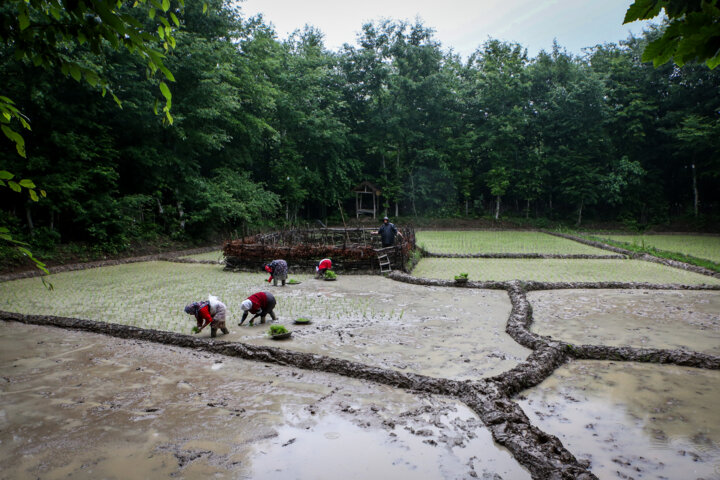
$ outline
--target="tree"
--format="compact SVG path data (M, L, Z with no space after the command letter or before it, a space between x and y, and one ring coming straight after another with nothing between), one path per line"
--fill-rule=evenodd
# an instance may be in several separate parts
M667 18L666 27L661 37L654 40L647 45L643 53L642 61L652 61L656 67L665 63L672 59L679 67L690 61L704 62L711 70L720 65L720 4L718 0L636 0L628 7L623 24L639 20L654 19L663 9Z

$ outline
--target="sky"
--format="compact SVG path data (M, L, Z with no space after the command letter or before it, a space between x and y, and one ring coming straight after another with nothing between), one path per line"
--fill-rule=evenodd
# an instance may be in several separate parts
M571 53L580 54L582 48L626 39L630 33L640 34L647 21L622 25L625 12L633 0L376 0L345 1L341 0L243 0L239 3L245 17L262 13L266 23L272 23L280 39L284 39L295 30L310 24L323 32L325 45L328 49L336 51L345 43L356 45L356 37L364 23L381 19L406 20L413 22L419 18L426 27L434 28L436 37L446 51L451 48L465 59L489 38L518 43L527 48L529 56L533 57L541 50L550 51L554 39Z

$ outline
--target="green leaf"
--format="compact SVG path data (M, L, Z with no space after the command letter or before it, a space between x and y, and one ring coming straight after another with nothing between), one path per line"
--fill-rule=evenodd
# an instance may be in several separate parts
M82 74L80 68L75 64L71 64L67 67L69 68L69 72L72 78L77 81L79 82L82 78Z
M34 188L36 187L32 180L28 179L22 179L21 181L20 179L19 185L26 188Z
M151 20L154 20L156 14L156 10L155 8L151 8L149 11L148 15Z
M9 181L8 184L9 188L16 192L21 192L21 188L18 183L13 181Z
M13 178L14 176L15 175L5 170L0 170L0 179L3 180L9 180Z
M39 198L34 189L29 189L29 193L32 200L36 202L40 201L39 200Z
M40 192L42 197L47 197L46 191L41 189Z
M169 13L169 14L174 24L178 27L180 27L180 23L179 20L176 15L172 12Z
M202 10L203 14L207 13L208 9L208 6L206 2L203 2L203 8Z
M161 92L166 99L167 101L171 101L172 97L172 95L169 88L165 82L160 82L159 89L160 87Z
M166 12L169 10L170 6L170 0L163 0L162 3L162 7L165 12Z
M22 31L29 27L30 23L29 17L28 16L26 12L23 12L18 15L19 28Z
M158 26L158 29L157 29L159 37L164 40L165 36L165 31L163 27L162 26Z

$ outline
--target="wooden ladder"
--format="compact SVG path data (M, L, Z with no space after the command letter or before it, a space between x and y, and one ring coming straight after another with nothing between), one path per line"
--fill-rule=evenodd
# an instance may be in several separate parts
M384 250L379 248L377 256L379 262L380 270L380 274L392 272L391 263L387 253L382 251Z

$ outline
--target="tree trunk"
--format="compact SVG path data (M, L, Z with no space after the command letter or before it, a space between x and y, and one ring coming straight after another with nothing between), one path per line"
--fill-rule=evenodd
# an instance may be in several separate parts
M29 229L31 233L33 232L34 228L34 224L32 219L32 215L29 203L25 209L26 217Z
M158 212L161 216L164 212L164 211L163 207L159 198L156 198L156 200L158 208Z
M395 217L396 219L399 215L399 206L397 200L395 203Z
M694 162L691 164L692 178L693 187L694 201L694 216L697 217L699 208L699 194L697 186L696 170Z
M178 215L180 222L180 226L181 230L184 230L185 226L184 212L182 204L182 202L178 201L177 203Z
M582 213L584 202L584 200L581 200L578 211L578 216L577 220L576 227L579 227L581 223L582 217Z
M501 198L498 194L498 196L496 196L496 203L495 216L495 220L497 220L499 219L500 207Z
M411 195L412 207L415 218L417 215L415 200L415 192L414 179L414 175L410 174L411 184Z
M530 200L528 198L526 201L526 212L525 218L528 219L529 219L530 204Z
M465 216L468 216L469 214L469 199L466 198L465 203Z

